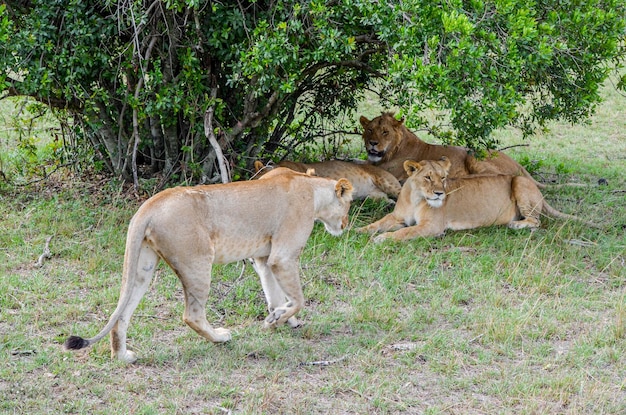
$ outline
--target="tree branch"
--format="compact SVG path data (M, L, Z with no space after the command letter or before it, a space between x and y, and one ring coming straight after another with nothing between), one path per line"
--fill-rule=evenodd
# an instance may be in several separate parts
M278 91L274 91L268 100L266 104L260 111L254 112L250 112L245 115L244 119L240 121L230 130L229 135L230 137L229 142L235 137L241 133L244 129L249 128L253 128L259 125L260 122L271 112L272 108L277 101L279 95Z
M222 183L227 183L231 181L228 171L224 162L225 159L222 151L213 131L213 119L214 107L212 104L205 113L204 120L204 129L205 135L208 139L216 154L216 158L219 166ZM217 92L217 88L212 88L211 93L211 98L215 99Z
M132 166L133 182L135 194L139 191L137 168L137 152L140 139L139 131L138 110L135 106L132 113L133 122L133 137L134 141L133 146L133 150L131 155L132 161L131 168ZM138 80L134 94L135 102L138 102L140 92L143 87L144 79L145 75L142 68L142 73ZM144 61L149 62L152 51L159 37L155 35L152 38L147 48ZM138 50L137 54L141 53ZM139 60L141 63L141 56Z
M48 259L52 257L51 252L49 248L50 241L52 240L53 236L49 236L46 240L43 252L39 257L36 263L35 262L35 266L39 268L43 266L45 259Z

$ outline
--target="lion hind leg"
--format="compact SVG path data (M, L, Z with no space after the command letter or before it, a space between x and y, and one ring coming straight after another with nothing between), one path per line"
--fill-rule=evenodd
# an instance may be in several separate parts
M392 174L388 173L383 177L374 177L373 180L374 185L383 193L387 196L388 195L397 198L401 190L401 186L398 180Z
M131 294L116 323L110 332L111 357L116 358L127 363L133 363L137 360L137 356L133 351L127 350L126 341L127 331L132 315L149 287L157 265L159 260L158 256L154 250L146 244L143 244L140 251L137 264L135 269L129 269L125 272L133 272L137 274L132 278L127 278L127 282L128 286L123 289L131 290Z
M271 329L287 322L293 327L292 323L296 323L294 315L304 307L304 298L298 272L298 260L290 260L282 260L275 262L270 260L267 265L269 270L275 281L270 283L279 287L287 301L278 306L273 308L265 320L265 327ZM272 294L277 296L271 300L278 300L278 290L274 290Z
M532 180L523 176L515 176L512 182L512 192L520 215L520 219L511 221L507 226L512 229L537 228L540 226L540 216L543 206L543 196Z
M183 285L185 298L185 307L183 317L184 322L197 333L208 340L215 343L222 343L231 340L232 336L229 329L221 328L213 328L206 319L206 304L208 299L211 277L212 264L208 261L194 264L193 268L185 267L175 267L175 270Z
M374 189L370 190L366 197L372 200L381 200L387 203L388 204L396 204L395 200L389 198L387 194L379 189Z

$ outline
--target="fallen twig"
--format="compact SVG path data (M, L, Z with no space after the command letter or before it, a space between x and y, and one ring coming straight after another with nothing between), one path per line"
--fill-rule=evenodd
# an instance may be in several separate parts
M33 349L29 350L13 350L11 351L11 355L16 356L24 356L35 355L36 353L37 352Z
M303 366L328 366L342 361L346 359L348 357L346 356L341 357L341 358L333 360L326 360L307 362L302 362L298 365Z
M44 263L45 259L50 259L52 255L51 256L51 252L49 248L50 241L52 240L53 236L54 235L47 237L45 244L43 252L39 257L36 263L35 264L36 267L42 267Z
M596 246L597 244L596 242L590 241L586 241L575 239L571 239L564 241L570 244L585 247Z

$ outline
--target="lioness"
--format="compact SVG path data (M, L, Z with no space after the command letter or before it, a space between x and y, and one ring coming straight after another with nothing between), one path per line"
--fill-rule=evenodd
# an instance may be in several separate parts
M421 140L405 126L403 120L396 120L393 113L383 111L382 115L370 120L364 116L360 116L360 122L364 130L362 135L369 161L381 168L388 171L402 182L407 178L404 166L405 160L436 160L444 156L450 159L452 166L449 173L450 177L461 177L473 174L494 174L521 175L531 178L530 174L518 163L505 154L497 151L491 151L484 159L477 159L469 153L468 148L428 144ZM540 187L544 186L535 182Z
M359 200L369 197L375 199L383 199L389 202L393 202L388 196L396 198L400 192L401 186L398 180L390 173L378 167L367 164L358 164L345 161L332 160L328 161L311 163L304 163L289 161L281 161L277 166L289 168L295 171L305 173L311 169L314 169L316 175L335 179L342 178L349 180L353 187L353 200ZM273 168L271 165L265 165L261 162L257 160L254 164L256 173L261 176L264 172Z
M579 218L561 213L546 203L541 193L533 181L523 176L490 175L453 179L447 180L452 164L448 158L442 157L441 161L405 161L404 165L408 178L402 188L393 212L367 226L356 230L369 233L386 232L374 238L376 243L388 239L403 241L422 236L434 236L443 234L446 229L459 230L495 225L505 224L514 229L529 228L537 228L540 224L540 214L544 212L557 217L569 219Z
M315 220L321 221L329 233L339 236L348 223L348 212L351 200L352 186L346 179L335 180L301 174L288 169L277 169L260 180L167 189L148 199L138 210L130 222L127 236L121 292L119 302L108 323L95 337L88 339L72 336L65 342L65 349L80 349L91 345L101 339L110 331L111 356L132 364L137 358L134 352L127 350L126 335L131 316L148 288L160 257L172 268L182 282L185 298L184 321L201 336L213 342L226 342L232 338L228 329L212 328L206 319L205 306L208 298L212 265L252 258L266 297L269 313L265 321L265 327L274 327L287 322L294 327L298 324L294 315L305 305L299 275L299 258L311 232Z

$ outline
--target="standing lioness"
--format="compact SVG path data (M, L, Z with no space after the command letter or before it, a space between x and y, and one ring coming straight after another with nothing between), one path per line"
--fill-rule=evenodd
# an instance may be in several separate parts
M182 283L185 297L184 321L200 335L213 342L225 342L232 338L228 329L212 328L206 319L205 310L211 279L212 264L222 264L254 257L254 267L259 275L268 304L269 314L265 321L266 327L274 327L288 321L293 326L297 325L294 315L303 307L304 301L299 275L299 258L311 232L315 220L321 221L329 233L339 236L348 223L348 212L352 196L352 186L346 179L334 180L297 173L285 168L275 170L260 180L191 187L177 187L160 192L145 202L130 221L127 237L120 300L108 323L95 337L88 339L72 336L65 343L66 349L82 349L100 340L110 331L111 355L131 364L137 359L134 353L126 349L126 332L133 313L149 286L160 257L174 270Z

